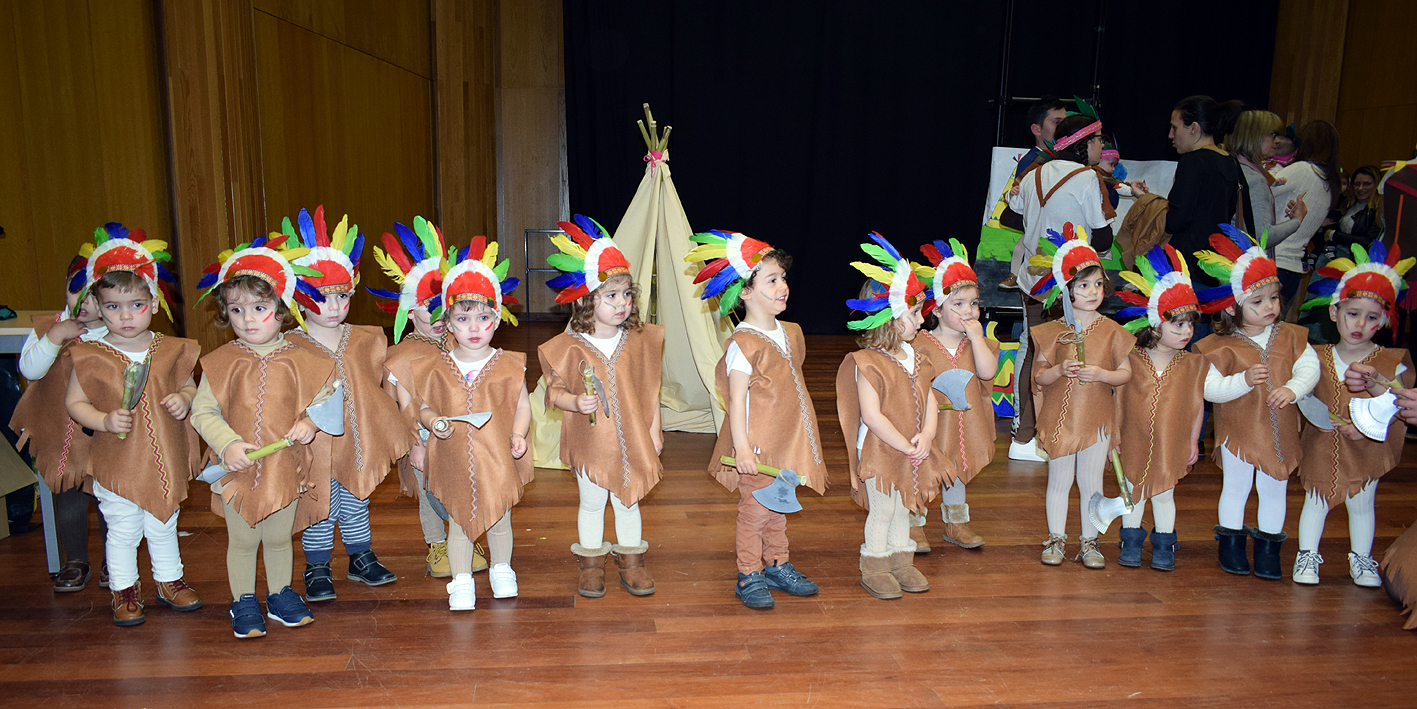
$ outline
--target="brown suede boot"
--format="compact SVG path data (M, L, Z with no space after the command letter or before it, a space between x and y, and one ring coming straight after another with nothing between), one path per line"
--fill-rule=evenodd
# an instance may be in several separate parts
M891 560L889 556L870 556L863 550L860 556L859 566L861 573L861 586L872 596L879 599L898 599L903 596L901 586L891 572Z
M612 546L608 544L603 544L598 548L588 549L576 543L572 543L571 549L579 560L578 593L584 597L593 598L599 598L604 596L606 592L605 583L605 568L606 557Z
M638 546L628 547L617 544L612 546L612 553L615 558L618 567L622 586L631 594L637 596L646 596L655 593L655 581L645 566L644 557L648 549L648 543L643 541Z
M135 582L133 586L119 590L111 590L113 618L114 624L118 626L133 626L141 624L145 621L144 607L139 599L140 589L140 582Z
M931 550L925 531L924 525L920 526L911 526L909 529L910 538L916 543L915 554L920 555L928 554Z
M931 589L927 578L917 569L913 565L914 550L910 549L903 549L893 547L889 558L891 575L898 583L902 591L913 593L922 593Z
M185 583L184 579L180 578L171 582L158 582L157 587L157 600L160 605L164 605L176 611L193 611L201 608L203 604L197 593Z
M943 540L967 549L973 549L985 545L985 540L970 529L966 524L970 521L968 504L945 506L946 516L946 523L943 535Z

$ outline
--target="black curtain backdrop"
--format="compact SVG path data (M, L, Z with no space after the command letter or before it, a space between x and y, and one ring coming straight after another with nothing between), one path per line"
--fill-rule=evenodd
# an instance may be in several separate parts
M635 123L648 101L660 126L673 125L669 148L674 181L693 229L735 229L792 252L792 298L785 316L813 334L845 334L849 312L843 300L855 296L864 279L848 263L866 257L857 246L872 229L880 232L907 256L920 261L918 246L935 238L957 238L974 250L987 187L990 151L994 141L1004 3L883 2L602 2L566 0L564 12L569 174L571 211L591 215L613 232L643 175L645 148ZM1268 97L1277 0L1232 6L1226 25L1250 27L1245 40L1226 43L1230 31L1179 26L1170 15L1119 3L1107 4L1100 79L1103 121L1129 159L1175 159L1166 136L1171 106L1187 95L1200 92L1262 108ZM1026 1L1016 3L1009 93L1018 96L1090 94L1097 6ZM1026 105L1007 110L1004 144L1031 145L1023 117Z

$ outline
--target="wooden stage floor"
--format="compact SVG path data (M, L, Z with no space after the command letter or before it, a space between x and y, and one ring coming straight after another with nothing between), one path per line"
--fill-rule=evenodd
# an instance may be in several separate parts
M390 478L373 495L374 550L401 579L379 589L350 584L337 554L338 601L313 607L317 622L299 629L272 627L264 639L237 641L229 633L224 524L207 510L206 486L196 483L180 522L187 578L207 601L202 610L184 615L150 605L146 625L124 629L111 625L107 593L93 584L81 593L59 595L50 591L38 532L0 542L0 705L98 707L286 706L499 706L699 707L704 706L919 707L1012 704L1063 706L1414 706L1417 635L1402 631L1398 611L1382 591L1356 587L1346 578L1347 515L1335 509L1322 547L1324 584L1313 588L1226 575L1216 565L1212 531L1221 476L1207 461L1179 486L1179 569L1172 574L1117 566L1115 525L1105 544L1106 571L1040 565L1046 466L998 461L969 486L973 526L989 543L973 552L941 544L917 561L934 589L894 601L873 600L858 586L857 555L865 515L847 497L845 450L833 407L833 376L849 339L809 337L808 380L829 449L832 486L825 497L803 494L804 511L789 520L794 564L823 587L814 598L778 597L774 611L748 611L732 596L735 494L729 494L702 472L714 440L709 435L667 434L664 480L642 506L657 594L635 599L614 584L602 600L576 596L576 565L568 547L575 538L576 486L569 473L541 469L513 516L519 598L491 601L485 573L477 574L478 610L451 615L442 580L426 578L416 506ZM1417 516L1417 478L1411 451L1379 492L1376 556ZM500 333L502 347L530 349L557 328L534 325ZM1287 531L1296 534L1301 496L1292 484ZM144 552L140 561L147 601L154 595ZM937 540L942 526L935 509L927 531ZM1284 548L1286 569L1297 551L1292 538ZM1068 524L1075 554L1077 518Z

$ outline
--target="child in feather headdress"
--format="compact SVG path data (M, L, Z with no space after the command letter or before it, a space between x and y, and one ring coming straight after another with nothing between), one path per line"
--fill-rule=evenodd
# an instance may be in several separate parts
M1258 241L1228 224L1219 224L1221 232L1210 236L1215 251L1201 251L1196 254L1202 269L1221 281L1221 285L1197 292L1203 313L1216 313L1214 333L1195 344L1195 349L1212 363L1206 375L1205 400L1215 403L1214 412L1216 448L1220 448L1223 477L1216 530L1220 566L1229 573L1248 576L1252 569L1246 553L1246 538L1255 538L1254 573L1259 579L1281 579L1279 556L1283 540L1287 482L1301 458L1298 409L1290 405L1311 391L1319 376L1319 362L1303 328L1277 320L1282 310L1276 263L1265 254L1265 237ZM1251 488L1258 494L1257 526L1252 528L1242 524Z
M1329 507L1343 500L1348 512L1350 538L1349 575L1357 586L1380 587L1378 565L1371 555L1375 531L1375 499L1379 478L1397 466L1405 439L1406 425L1394 417L1381 441L1365 437L1352 423L1351 400L1384 395L1393 381L1412 388L1414 379L1413 364L1408 350L1380 347L1371 341L1378 331L1395 319L1396 307L1407 304L1405 274L1414 266L1414 258L1401 259L1397 245L1389 252L1379 240L1365 250L1355 243L1352 259L1335 259L1317 271L1324 279L1309 288L1314 297L1301 306L1306 309L1327 304L1330 318L1337 324L1341 339L1340 344L1315 347L1323 371L1313 395L1327 406L1335 424L1330 431L1310 424L1302 434L1303 457L1298 470L1307 495L1299 523L1299 550L1292 576L1295 583L1310 585L1319 583L1318 566L1324 562L1318 550ZM1367 392L1353 394L1345 385L1345 375L1351 367L1363 374L1369 383Z
M660 406L661 369L664 327L640 322L639 291L631 276L630 263L601 226L589 217L575 215L575 223L559 222L564 234L552 237L560 252L551 255L547 262L564 272L546 284L559 291L555 302L573 305L568 331L538 346L538 356L547 382L546 405L562 410L561 454L576 476L579 488L578 541L570 548L579 561L578 594L587 597L604 597L605 555L614 552L622 586L634 596L654 594L654 580L644 563L649 544L643 539L639 502L657 485L664 471L659 456L663 446ZM603 543L606 500L615 508L616 545Z
M847 323L850 329L861 332L857 342L863 348L846 356L836 376L838 418L847 442L853 500L868 510L859 560L862 587L876 599L902 598L902 592L920 593L930 590L929 580L912 564L916 546L910 535L910 512L923 513L947 480L956 477L947 459L934 450L939 407L931 385L934 373L929 359L910 345L921 325L923 307L931 295L916 273L916 266L873 231L862 249L880 265L858 261L851 264L868 277L857 299L847 300L848 307L867 316Z
M1045 565L1062 565L1066 540L1067 506L1075 479L1079 492L1080 522L1080 560L1087 569L1105 569L1105 559L1098 547L1097 530L1087 513L1091 497L1102 489L1102 476L1114 426L1114 388L1124 385L1131 379L1131 366L1127 356L1135 341L1131 334L1098 311L1110 287L1096 251L1088 244L1086 231L1067 222L1061 233L1050 229L1030 264L1050 271L1034 288L1036 295L1046 295L1045 308L1061 295L1065 318L1032 327L1030 332L1036 351L1033 373L1034 394L1038 399L1039 437L1048 456L1049 477L1045 504L1049 535L1040 559Z
M945 524L943 540L967 549L982 547L986 541L967 526L970 519L964 486L992 461L995 451L995 418L990 397L998 365L999 344L986 337L980 320L978 278L968 261L968 253L958 241L952 239L947 243L937 240L920 248L931 264L917 267L919 277L931 287L932 299L925 305L924 330L917 339L920 352L929 359L936 374L955 368L972 372L966 395L969 409L960 411L951 409L940 413L936 444L959 474L944 481L941 510ZM925 515L913 519L912 533L925 525ZM916 540L918 554L922 545L923 532Z
M1136 334L1135 348L1128 354L1133 377L1116 397L1118 436L1116 442L1134 508L1123 516L1118 564L1127 567L1139 567L1146 531L1141 527L1146 500L1151 500L1154 525L1150 535L1152 547L1151 568L1163 571L1174 571L1176 545L1174 487L1199 457L1198 442L1204 417L1204 376L1210 365L1203 356L1185 351L1200 317L1199 306L1184 257L1167 244L1154 247L1136 262L1137 272L1124 271L1121 275L1139 291L1117 293L1129 305L1117 313L1119 319L1129 318L1122 327Z
M282 234L303 244L309 251L292 263L318 273L297 277L325 297L319 302L299 291L294 296L303 316L303 329L286 333L290 343L333 361L344 395L345 432L337 437L321 431L310 446L318 466L312 471L311 491L297 511L296 530L303 530L302 544L306 559L304 582L308 601L328 601L336 598L331 565L336 522L349 560L347 578L372 586L390 583L398 578L381 564L372 550L368 499L396 461L408 453L413 443L412 428L400 413L396 401L383 387L387 341L381 327L346 325L351 300L360 279L358 267L364 244L363 234L343 216L332 233L327 231L322 206L312 216L303 208L298 215L299 233L288 218L283 219ZM328 476L328 482L316 479L314 475Z
M758 463L794 472L801 484L822 494L826 485L826 470L820 444L820 430L801 369L806 346L799 326L776 318L786 309L789 292L786 275L792 259L786 252L736 232L713 231L692 235L699 245L685 257L686 261L708 261L694 280L704 284L702 300L717 296L720 315L726 317L741 305L746 314L725 344L725 353L717 365L715 380L727 414L707 469L727 490L740 492L736 529L737 584L734 593L748 608L773 608L773 589L800 597L817 593L819 587L795 569L789 560L785 515L765 508L752 494L769 486L775 478L759 472ZM735 457L733 466L723 462L723 457Z

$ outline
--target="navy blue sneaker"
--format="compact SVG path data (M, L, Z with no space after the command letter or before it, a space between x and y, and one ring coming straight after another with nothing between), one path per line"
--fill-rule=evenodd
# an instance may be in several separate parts
M383 585L395 581L398 577L380 563L372 550L367 550L355 555L351 556L348 575L349 579L359 581L371 586Z
M268 617L279 622L287 627L299 627L310 623L314 620L312 614L299 594L295 593L291 587L287 586L278 593L268 595L266 600Z
M774 607L774 600L768 588L768 583L762 570L748 574L738 573L738 580L735 590L735 596L741 600L746 607L753 609L770 609Z
M333 583L330 562L325 562L314 564L307 562L303 577L306 592L305 597L312 602L329 601L337 598Z
M260 606L254 594L245 594L231 603L229 613L232 623L233 634L238 638L248 638L261 637L266 634L266 625L265 620L260 611Z
M818 593L820 587L795 569L791 563L782 563L784 564L767 566L764 570L767 585L770 590L782 591L795 596L806 596Z

